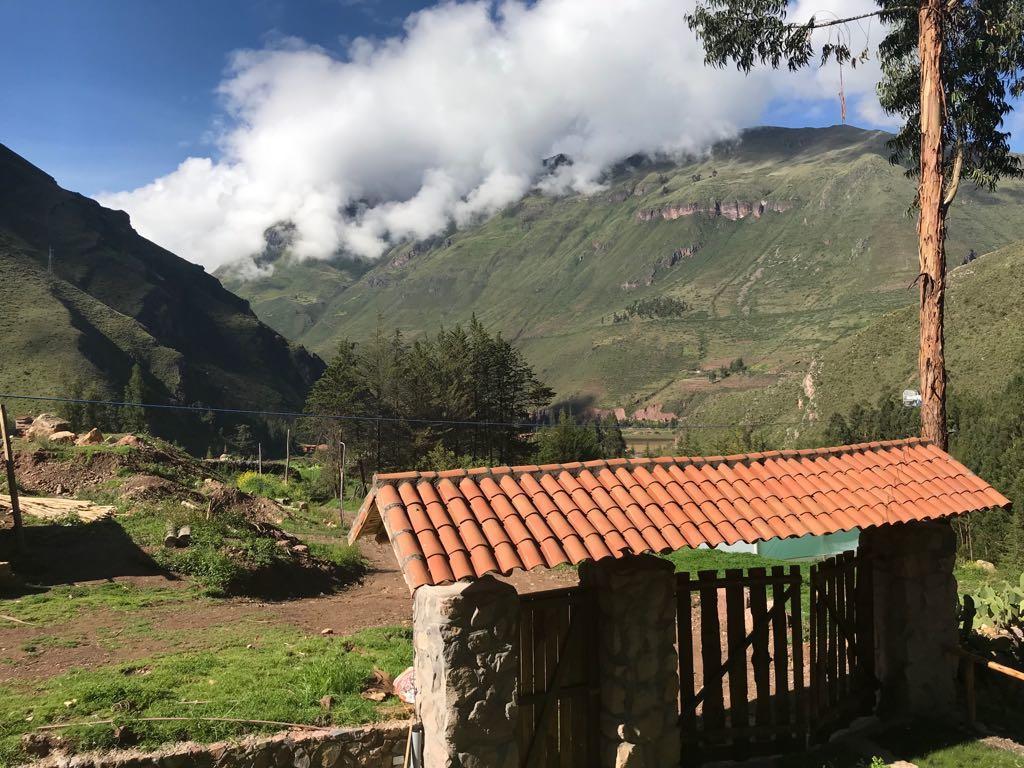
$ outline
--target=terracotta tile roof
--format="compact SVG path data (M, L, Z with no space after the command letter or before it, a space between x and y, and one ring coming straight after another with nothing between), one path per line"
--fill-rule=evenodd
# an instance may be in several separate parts
M892 523L947 517L995 507L1009 507L1009 501L952 457L926 441L912 439L820 449L721 456L602 460L579 463L377 475L352 529L350 542L368 534L387 533L410 589L497 573L652 552L663 553L682 548L825 534Z

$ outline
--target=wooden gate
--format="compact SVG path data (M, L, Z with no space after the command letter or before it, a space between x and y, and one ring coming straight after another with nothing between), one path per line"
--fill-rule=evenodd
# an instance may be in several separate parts
M726 570L723 578L715 571L700 571L695 579L685 572L677 576L677 608L680 667L680 719L684 765L697 765L713 759L737 759L789 751L805 745L806 725L803 629L801 610L801 577L798 565L786 568Z
M810 664L809 709L812 739L824 739L832 732L855 718L872 712L875 694L873 605L871 569L863 566L864 556L848 552L810 567Z
M519 662L519 679L517 699L520 708L519 733L521 764L524 768L589 768L597 764L597 746L599 713L596 634L596 608L591 591L580 586L522 595L520 599Z

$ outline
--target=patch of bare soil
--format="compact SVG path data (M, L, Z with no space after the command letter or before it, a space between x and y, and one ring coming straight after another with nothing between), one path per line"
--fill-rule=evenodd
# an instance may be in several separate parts
M200 494L185 488L180 484L158 476L147 474L137 474L129 477L119 484L117 492L121 498L133 501L155 501L170 499L188 500L198 504L204 499Z
M996 736L991 736L980 739L981 742L989 746L1019 755L1024 756L1024 745L1007 738Z
M49 495L76 495L93 490L115 479L126 481L119 484L119 489L131 480L130 488L136 491L159 492L164 495L193 494L193 490L179 482L165 479L163 483L156 483L150 468L160 466L170 477L179 477L194 485L202 479L205 471L201 464L185 454L141 438L130 436L134 438L127 451L73 451L69 454L25 443L15 456L15 467L19 485L30 494Z
M277 601L237 598L190 601L186 610L176 603L151 606L128 613L106 610L86 611L58 627L29 627L0 619L0 660L0 685L8 681L43 679L75 669L83 669L137 660L156 654L197 650L204 648L204 630L229 626L236 638L255 637L273 627L292 627L314 636L329 628L335 635L346 635L375 626L411 626L412 598L400 572L389 544L359 543L370 566L362 579L336 592L312 597ZM508 580L522 593L571 586L579 582L575 569L555 569L513 574ZM158 573L135 574L99 579L143 586L186 587L186 583ZM140 633L131 628L149 624L150 630ZM43 639L55 637L64 641L63 645Z
M227 485L211 479L205 479L202 485L202 490L207 499L209 513L214 514L224 511L230 511L240 514L248 520L275 524L280 524L284 517L284 512L281 506L274 501L263 497L250 495L233 486Z

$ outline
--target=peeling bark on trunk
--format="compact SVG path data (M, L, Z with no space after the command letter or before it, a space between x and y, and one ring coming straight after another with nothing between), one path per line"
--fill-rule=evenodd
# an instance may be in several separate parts
M921 0L919 8L919 34L921 121L919 200L920 209L919 226L920 295L919 314L920 327L919 370L922 399L921 416L921 436L936 443L943 450L947 449L948 439L946 427L946 374L944 357L945 213L943 202L943 90L941 78L942 36L942 5L940 0Z

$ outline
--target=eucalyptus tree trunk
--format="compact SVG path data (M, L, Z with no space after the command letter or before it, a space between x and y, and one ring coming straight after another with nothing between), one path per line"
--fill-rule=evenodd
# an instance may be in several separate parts
M921 417L921 436L946 450L948 446L946 422L946 375L944 354L945 230L945 207L943 203L943 108L944 96L941 78L942 38L942 0L921 0L919 8L920 116L921 139L919 189L919 251L920 273L919 315L920 329L919 352L919 372L922 398Z

